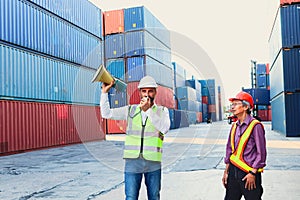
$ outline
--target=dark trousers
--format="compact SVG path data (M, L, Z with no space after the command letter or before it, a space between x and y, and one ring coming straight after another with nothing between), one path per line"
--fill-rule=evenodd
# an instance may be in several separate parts
M245 186L245 182L247 181L242 181L242 180L247 174L247 173L243 171L231 164L230 163L228 178L227 183L226 194L224 199L227 200L240 200L243 195L245 199L246 200L261 200L262 198L261 199L263 192L262 184L261 173L257 173L256 176L256 189L250 190L246 189Z

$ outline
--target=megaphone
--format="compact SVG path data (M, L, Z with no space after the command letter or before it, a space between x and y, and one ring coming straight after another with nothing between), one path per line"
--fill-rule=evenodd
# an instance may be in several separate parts
M106 69L104 66L105 65L100 65L100 66L97 70L93 77L92 82L102 82L108 84L110 84L112 81L116 81L115 82L113 86L117 91L124 92L126 90L127 84L123 81L117 78L112 76Z

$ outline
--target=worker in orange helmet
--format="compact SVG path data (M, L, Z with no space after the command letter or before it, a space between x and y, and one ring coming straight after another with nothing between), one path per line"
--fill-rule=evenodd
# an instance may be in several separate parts
M230 98L231 106L231 112L239 119L232 125L226 147L226 153L224 161L226 165L222 180L223 184L226 189L225 200L240 200L243 195L246 200L261 200L263 192L261 172L266 165L266 146L265 131L263 125L250 114L254 106L254 102L252 97L249 93L242 91L237 94L234 98Z

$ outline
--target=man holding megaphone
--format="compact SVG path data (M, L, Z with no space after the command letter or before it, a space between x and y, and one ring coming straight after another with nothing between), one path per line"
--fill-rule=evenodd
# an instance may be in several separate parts
M123 158L125 159L125 168L124 172L125 184L125 190L126 200L138 200L139 192L141 185L142 178L144 177L147 190L148 200L160 200L161 178L161 170L162 148L164 135L168 132L170 125L169 113L166 107L156 105L154 100L157 93L157 85L155 80L150 76L145 76L140 81L138 87L141 99L140 103L136 105L130 105L118 108L111 109L109 104L108 95L109 90L114 84L114 80L110 84L104 83L102 85L102 93L100 101L101 113L102 117L109 119L127 120L127 127Z

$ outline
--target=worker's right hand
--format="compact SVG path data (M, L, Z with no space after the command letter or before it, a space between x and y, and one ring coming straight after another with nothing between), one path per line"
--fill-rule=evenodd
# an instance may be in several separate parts
M226 189L227 186L228 174L228 172L224 171L223 177L222 180L223 185Z
M113 85L114 85L115 81L114 80L109 84L103 82L102 85L102 93L108 93L108 92Z

